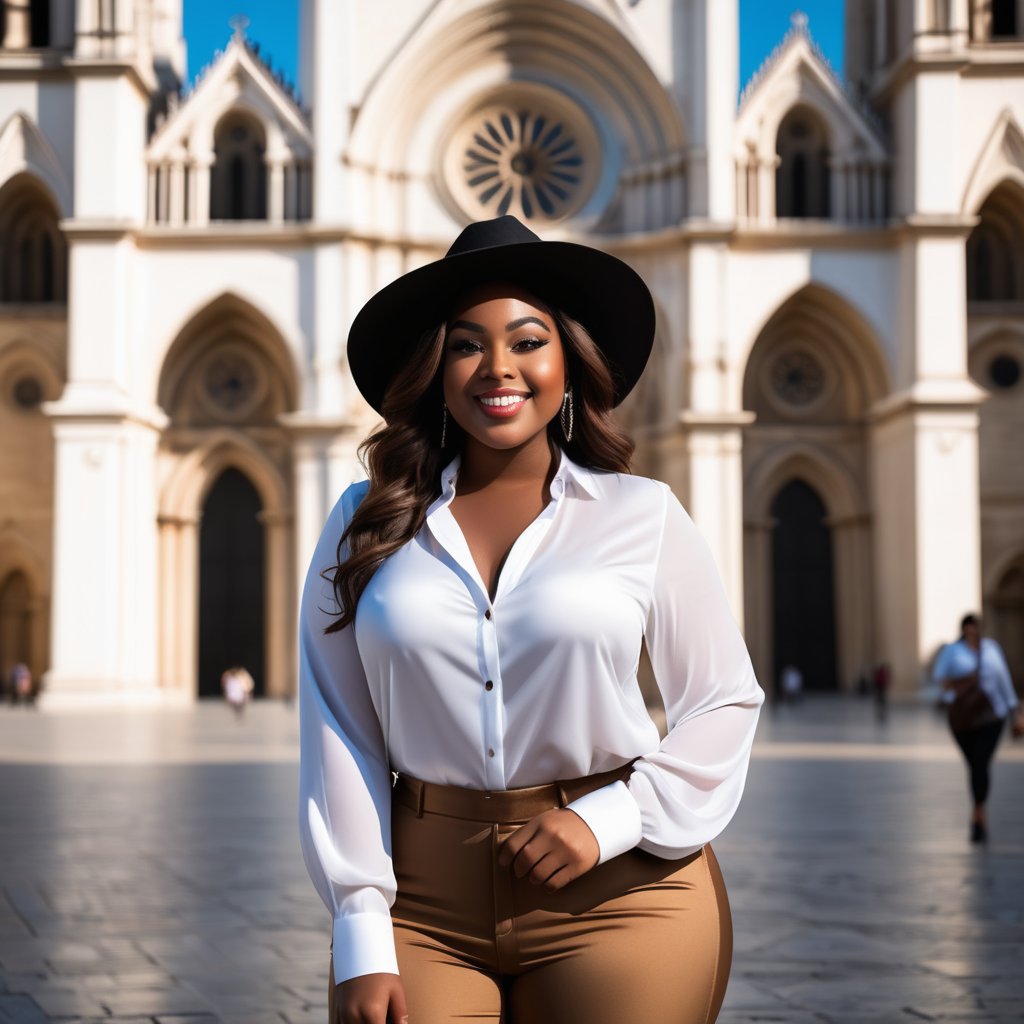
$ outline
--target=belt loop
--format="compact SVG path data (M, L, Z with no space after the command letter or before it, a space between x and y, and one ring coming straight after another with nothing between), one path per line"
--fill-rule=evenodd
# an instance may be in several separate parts
M557 793L558 793L559 805L562 808L566 807L570 801L565 789L562 783L556 783Z
M424 806L425 784L420 780L416 780L416 818L422 818L424 811Z

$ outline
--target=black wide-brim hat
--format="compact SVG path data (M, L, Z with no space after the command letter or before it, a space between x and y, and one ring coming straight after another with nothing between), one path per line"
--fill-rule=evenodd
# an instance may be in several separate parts
M655 334L655 310L651 294L641 277L623 261L603 251L577 243L543 240L511 215L467 225L442 259L408 272L379 291L363 306L350 328L347 359L355 382L368 404L381 413L386 389L395 373L412 352L422 334L451 315L455 301L469 289L486 283L509 282L527 289L545 303L568 314L586 328L611 368L615 389L614 405L619 404L636 384L649 358Z

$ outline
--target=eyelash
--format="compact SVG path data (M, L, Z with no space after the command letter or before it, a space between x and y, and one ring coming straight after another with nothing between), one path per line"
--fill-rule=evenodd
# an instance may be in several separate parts
M525 351L535 351L549 342L545 339L529 337L520 339L512 346L514 351L523 345L530 345ZM479 350L481 346L476 342L469 339L460 339L453 342L450 347L453 352L467 352Z

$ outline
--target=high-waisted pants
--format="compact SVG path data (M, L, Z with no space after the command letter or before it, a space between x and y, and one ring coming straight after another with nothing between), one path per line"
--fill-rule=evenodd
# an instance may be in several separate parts
M506 1024L709 1024L717 1019L728 981L732 950L731 918L723 877L710 846L681 860L666 860L636 849L611 859L552 893L515 876L496 861L502 841L528 819L628 774L626 770L545 786L491 793L423 783L401 776L394 792L392 820L393 861L399 890L392 912L399 968L412 1024L499 1022ZM332 966L330 981L331 1022L335 989Z
M967 763L973 800L976 805L984 805L987 799L990 786L990 763L995 753L1004 725L1004 719L998 719L973 729L961 731L952 730L954 738L961 749Z

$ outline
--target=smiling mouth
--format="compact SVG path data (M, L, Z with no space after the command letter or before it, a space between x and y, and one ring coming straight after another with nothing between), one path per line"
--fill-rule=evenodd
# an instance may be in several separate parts
M483 406L490 408L504 408L517 407L523 404L530 396L528 395L503 395L505 396L487 397L478 396L477 399Z

